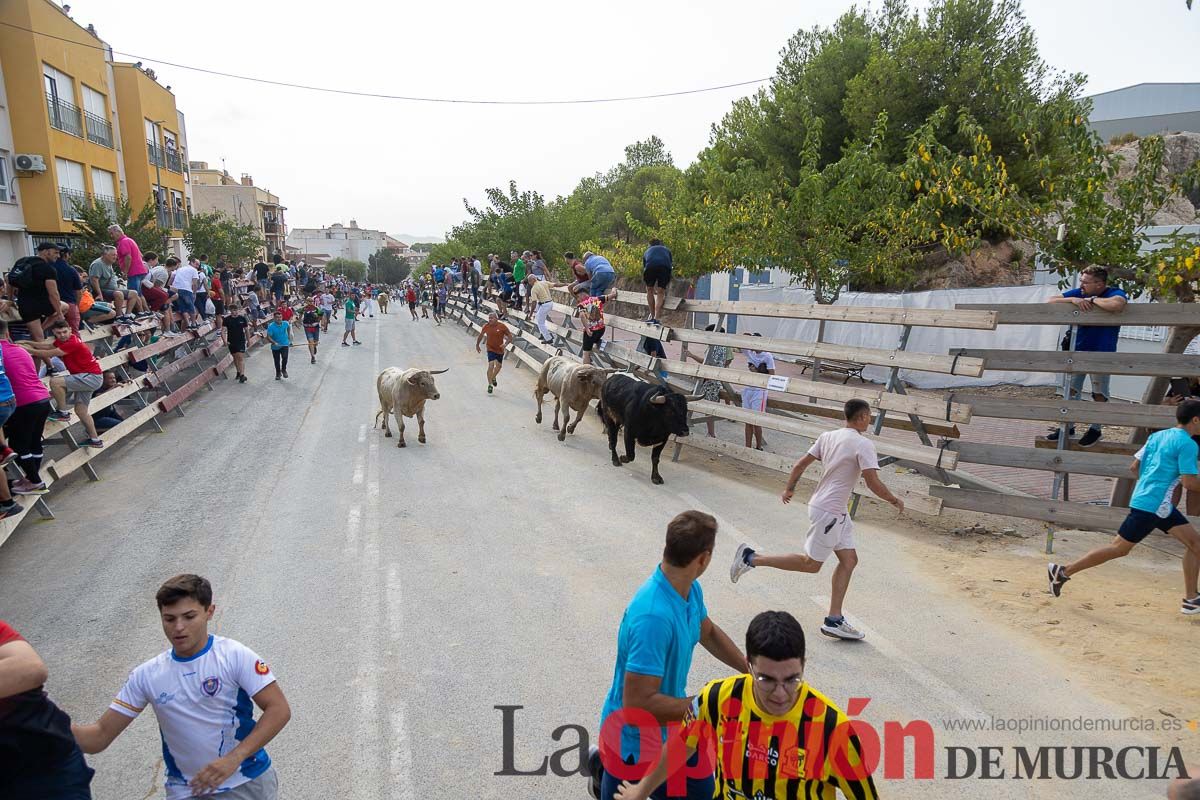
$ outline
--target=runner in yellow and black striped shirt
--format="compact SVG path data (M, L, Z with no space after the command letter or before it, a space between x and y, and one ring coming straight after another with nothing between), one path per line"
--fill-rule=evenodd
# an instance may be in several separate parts
M805 649L803 629L788 612L768 611L756 616L748 628L745 646L752 672L710 682L695 699L681 731L687 751L672 755L670 746L653 772L637 784L624 783L615 800L644 800L667 779L669 764L679 764L701 745L709 750L708 765L715 762L717 797L726 800L835 800L838 792L854 800L875 800L878 796L873 780L866 772L861 742L850 729L848 717L826 697L804 682ZM683 780L683 775L673 775L671 780ZM682 750L683 742L674 742Z

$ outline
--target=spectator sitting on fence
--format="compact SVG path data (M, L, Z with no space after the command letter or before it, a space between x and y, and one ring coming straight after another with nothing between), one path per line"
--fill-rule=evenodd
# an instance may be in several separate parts
M117 408L115 402L102 409L92 416L93 422L98 432L111 429L124 420ZM118 387L121 383L112 371L104 371L102 386L94 392L91 397L95 398Z
M43 458L42 441L45 423L51 410L50 394L40 379L32 355L10 339L10 330L7 322L0 320L0 356L3 360L6 374L13 388L16 405L15 411L3 425L9 446L17 453L17 463L24 476L11 484L11 491L16 494L45 494L47 488L40 475L40 466Z
M43 242L37 246L37 256L19 260L6 276L7 297L14 298L20 319L28 329L31 339L40 340L45 337L45 329L60 316L57 278L57 274L53 266L58 257L58 247L55 243Z
M1079 276L1080 287L1063 292L1061 296L1049 298L1048 303L1073 304L1080 312L1088 312L1096 308L1113 313L1124 311L1128 299L1127 294L1121 289L1107 285L1108 271L1102 267L1092 265L1085 268ZM1076 326L1074 350L1080 352L1117 352L1120 325L1105 326ZM1110 374L1089 374L1092 399L1096 402L1108 402L1110 394ZM1102 437L1101 425L1094 422L1079 440L1080 447L1090 447ZM1085 373L1071 374L1069 399L1081 398ZM1070 349L1070 329L1067 330L1062 349ZM1052 441L1057 441L1060 429L1054 428L1047 438ZM1074 434L1073 424L1068 430L1068 438Z
M50 378L50 390L53 395L56 409L48 418L58 422L69 422L71 417L67 408L68 402L74 406L75 413L84 426L89 437L81 443L84 447L98 448L103 447L88 409L92 395L103 383L102 370L91 351L70 329L69 324L61 320L52 325L53 340L41 342L22 342L21 346L37 357L48 361L55 356L61 358L68 371L68 375L52 374Z
M246 294L247 302L247 306L249 317L254 320L261 320L266 318L266 314L262 307L258 293L252 291Z
M113 267L117 259L117 247L107 244L98 258L94 260L88 269L89 282L93 299L114 303L118 322L130 322L134 320L127 293L119 289L117 277Z
M706 355L703 359L694 353L687 352L686 357L704 365L722 368L726 368L732 363L733 357L728 346L724 345L710 345ZM722 382L718 380L704 379L698 387L698 393L703 394L706 401L711 402L718 402L721 398ZM709 419L706 424L709 438L715 438L715 420ZM714 324L710 324L704 329L710 332L725 333L725 328L719 328ZM732 405L731 401L726 397L725 404Z
M755 350L751 348L744 348L743 353L746 357L750 370L760 374L775 374L776 365L773 355L769 352ZM742 408L765 413L767 409L768 389L754 386L746 386L741 389ZM763 426L746 423L745 428L745 447L753 447L758 450L764 450ZM747 336L760 337L759 333L748 333Z

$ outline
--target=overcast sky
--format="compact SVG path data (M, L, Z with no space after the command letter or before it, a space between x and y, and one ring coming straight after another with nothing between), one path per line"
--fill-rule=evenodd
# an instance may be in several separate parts
M832 0L638 0L584 3L543 0L384 3L374 0L263 2L228 0L164 4L163 0L74 1L71 14L79 24L93 23L114 49L138 54L174 92L188 122L189 158L248 174L282 198L289 227L316 227L350 219L393 233L440 235L465 217L461 198L481 201L483 188L512 180L550 196L569 193L581 176L604 170L621 160L624 145L657 133L682 167L707 143L709 128L748 87L669 99L575 106L519 107L438 104L350 97L263 85L152 63L154 59L270 79L370 92L451 98L543 100L624 96L698 88L771 76L785 41L798 29L829 24L852 3ZM1047 59L1057 67L1090 75L1089 93L1141 82L1200 81L1196 45L1200 40L1200 9L1188 13L1183 0L1038 0L1024 3Z

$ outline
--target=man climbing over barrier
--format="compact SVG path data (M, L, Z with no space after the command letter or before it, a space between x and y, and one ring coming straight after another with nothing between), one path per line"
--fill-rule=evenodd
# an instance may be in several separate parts
M860 641L865 635L849 624L842 613L842 606L853 571L858 563L853 521L848 513L848 504L860 475L876 496L903 512L905 504L889 490L878 477L879 465L874 444L864 435L872 420L869 403L860 399L851 399L844 405L845 427L822 433L805 455L793 467L781 498L784 504L790 503L798 480L816 460L822 463L823 473L809 501L808 513L810 525L803 553L780 555L759 554L745 543L738 545L730 572L731 580L736 583L743 574L756 567L769 567L794 572L817 573L830 555L835 555L838 562L833 575L829 612L819 630L828 637Z
M1130 469L1138 477L1128 513L1112 543L1092 550L1071 564L1061 565L1051 562L1048 567L1049 589L1055 597L1060 596L1064 584L1079 572L1127 555L1133 547L1155 530L1166 532L1181 542L1186 548L1182 565L1186 590L1180 610L1185 615L1200 615L1200 591L1197 586L1200 569L1200 535L1187 519L1172 503L1173 490L1180 482L1189 493L1200 490L1197 463L1200 453L1195 437L1200 435L1200 400L1189 399L1182 402L1176 410L1176 427L1153 433L1135 456Z

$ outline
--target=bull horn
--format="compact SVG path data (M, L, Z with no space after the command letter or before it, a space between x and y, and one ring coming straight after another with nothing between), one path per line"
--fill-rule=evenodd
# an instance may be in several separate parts
M449 371L449 368L443 368L445 369L433 370L428 370L430 375L436 375L445 373Z
M668 401L665 394L659 394L649 400L650 404L664 404Z
M605 375L609 375L615 373L621 372L622 370L618 368L601 368L596 370L597 372Z
M684 399L689 402L696 401L703 399L705 395L701 394L696 394L692 395L683 395Z

